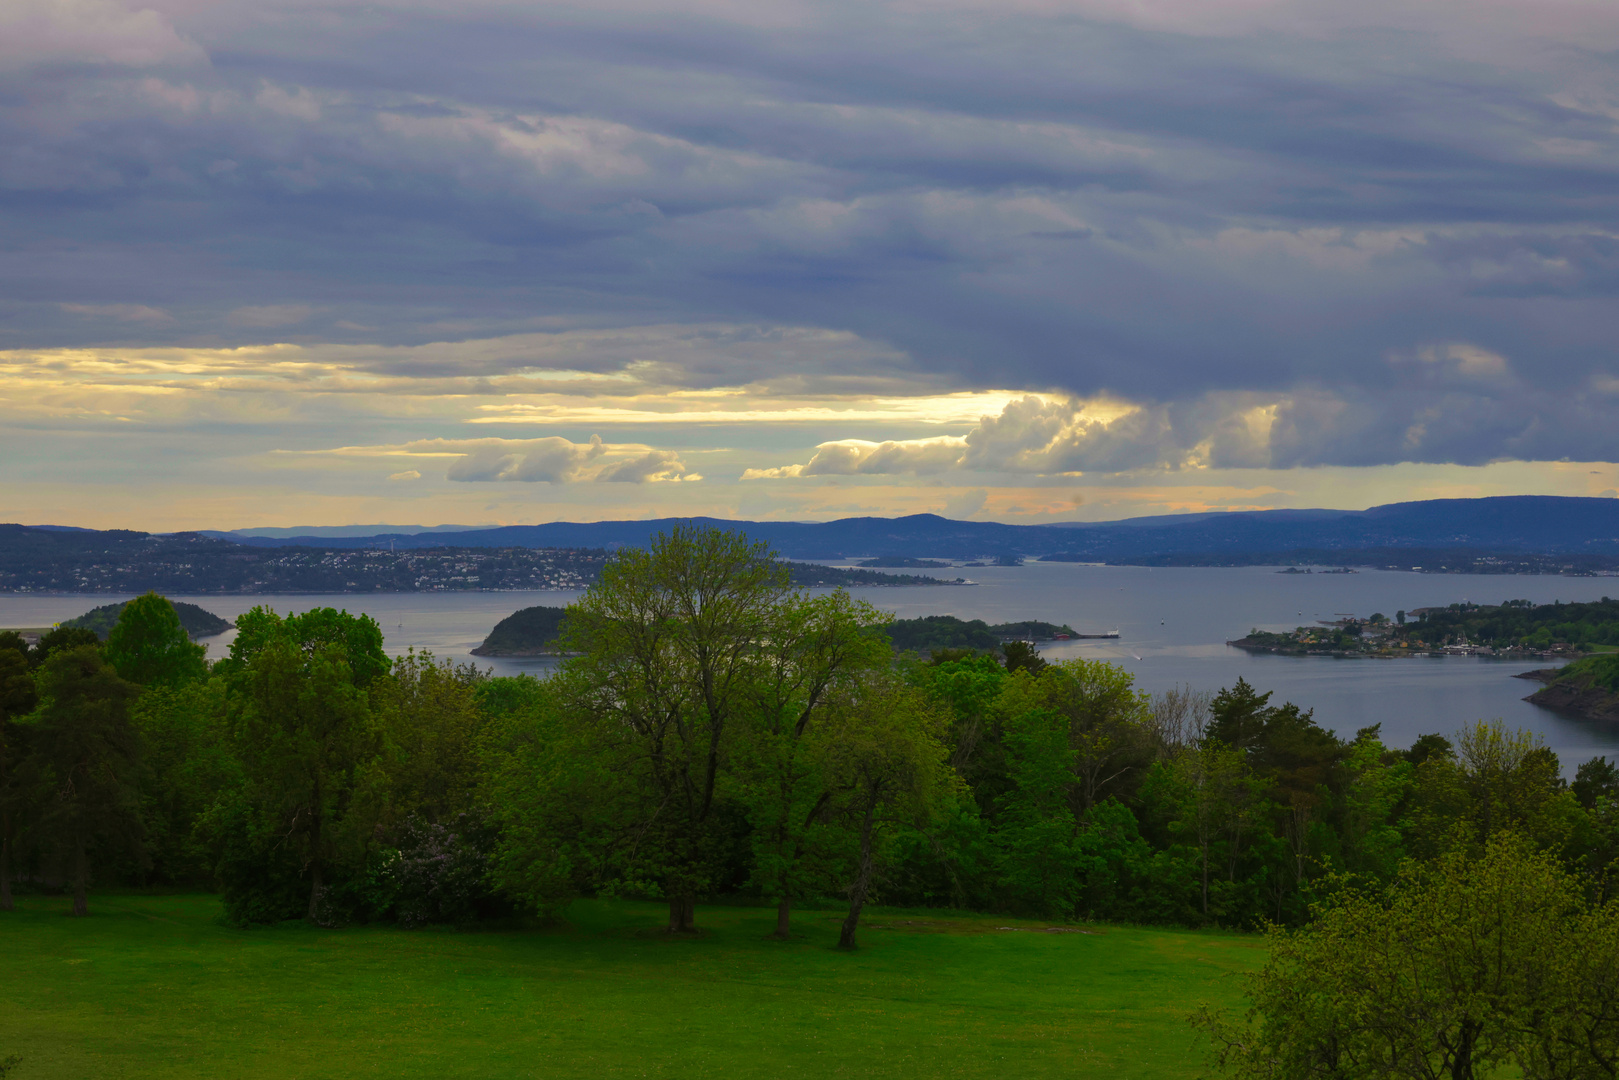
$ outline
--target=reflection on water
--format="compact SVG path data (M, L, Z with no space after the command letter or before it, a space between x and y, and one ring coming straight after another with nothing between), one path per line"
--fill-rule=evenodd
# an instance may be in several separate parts
M1033 619L1069 624L1084 633L1119 629L1119 639L1057 643L1043 649L1047 657L1085 656L1121 663L1150 692L1182 683L1215 690L1243 677L1260 689L1314 710L1318 721L1348 737L1361 727L1381 723L1386 742L1403 747L1424 731L1447 733L1474 719L1500 717L1510 724L1540 731L1568 766L1598 753L1619 754L1619 732L1547 712L1522 700L1536 685L1510 676L1530 665L1473 657L1335 660L1247 654L1223 644L1254 629L1282 630L1347 613L1365 616L1467 600L1487 604L1519 598L1540 602L1593 600L1619 592L1619 581L1609 578L1435 575L1370 571L1349 575L1282 575L1269 569L1147 568L1035 563L1015 568L983 567L970 570L978 586L853 589L856 594L903 618L936 613L999 622ZM551 592L242 597L181 597L229 619L262 602L284 613L328 605L369 613L381 623L390 653L426 648L442 658L477 662L501 674L544 673L555 661L471 658L470 653L499 619L523 606L567 604L578 592ZM0 626L47 626L121 597L0 597ZM228 649L228 634L211 640L211 657Z

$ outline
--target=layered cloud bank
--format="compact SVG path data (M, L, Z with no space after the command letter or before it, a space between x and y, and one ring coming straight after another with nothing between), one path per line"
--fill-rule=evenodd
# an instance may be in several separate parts
M1593 0L1322 4L1283 0L679 4L632 0L585 5L419 0L15 0L0 12L0 446L17 467L0 494L38 520L102 512L110 473L189 515L225 489L263 491L262 506L414 500L423 515L473 520L618 515L673 506L760 516L921 509L1052 518L1103 511L1093 488L1198 491L1128 509L1401 498L1418 479L1450 493L1557 482L1575 494L1612 489L1619 443L1619 365L1612 342L1619 277L1619 12ZM1514 462L1586 462L1525 474ZM1368 478L1327 484L1298 469Z

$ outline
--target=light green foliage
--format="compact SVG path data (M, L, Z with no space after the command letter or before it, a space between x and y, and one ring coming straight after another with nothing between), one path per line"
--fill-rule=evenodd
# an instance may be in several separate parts
M1147 698L1134 689L1132 675L1105 662L1075 659L1045 666L1036 676L1021 671L1007 681L995 707L1003 714L1010 786L1000 800L996 835L1003 892L1015 907L1064 916L1093 908L1100 894L1115 898L1124 866L1140 854L1137 830L1123 825L1113 807L1097 821L1097 805L1115 789L1124 793L1154 758L1156 749Z
M619 874L625 881L656 882L670 900L670 930L688 931L694 896L711 888L730 852L718 797L738 724L745 724L754 698L762 643L772 640L772 621L786 590L786 571L763 547L731 532L681 527L657 538L648 550L627 549L616 554L587 593L567 611L565 646L578 654L564 664L570 720L586 729L575 743L612 762L603 772L618 792L596 802L617 814Z
M854 949L861 911L868 900L883 847L897 834L925 830L960 791L959 777L948 765L948 715L925 695L893 676L869 679L856 690L853 701L834 715L835 728L827 741L826 766L833 795L832 812L853 837L852 863L846 888L851 903L840 934L839 948Z
M141 752L140 738L130 719L130 707L140 689L120 678L94 648L56 650L39 670L40 707L29 728L29 755L22 766L31 792L30 832L41 838L74 891L74 915L87 915L87 889L95 857L113 858L139 851L141 832L138 780Z
M1351 873L1368 876L1375 881L1388 881L1394 876L1404 855L1404 846L1397 815L1413 784L1414 767L1407 761L1390 754L1380 742L1375 728L1360 732L1345 754L1341 850L1344 869Z
M373 680L388 673L392 665L383 651L383 635L376 621L367 615L356 615L330 608L314 609L282 618L269 608L257 606L235 620L238 631L224 668L225 672L235 672L249 664L260 652L276 643L292 643L297 650L309 656L321 651L333 655L341 654L350 668L352 684L363 688Z
M144 686L174 687L204 678L207 673L204 646L192 642L170 601L154 592L149 592L125 604L103 650L107 660L125 680Z
M752 882L764 896L779 903L778 933L785 937L791 900L825 883L831 861L842 846L833 826L835 783L829 762L838 733L846 729L872 679L890 666L890 651L878 631L889 618L840 590L818 597L784 596L771 613L769 631L759 642L746 711L746 723L738 728L729 779L732 793L745 809L751 824Z
M1476 856L1456 850L1427 865L1409 864L1387 893L1347 891L1302 930L1272 930L1268 965L1248 981L1251 1008L1243 1022L1232 1022L1209 1010L1199 1020L1212 1033L1218 1065L1240 1078L1332 1077L1353 1080L1387 1077L1483 1078L1512 1063L1531 1078L1610 1076L1619 1057L1619 952L1612 947L1619 910L1589 908L1576 882L1549 856L1513 834L1500 833Z

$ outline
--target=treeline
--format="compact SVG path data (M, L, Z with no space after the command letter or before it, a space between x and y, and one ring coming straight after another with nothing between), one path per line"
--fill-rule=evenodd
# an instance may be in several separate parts
M389 661L373 620L325 608L284 619L261 607L241 617L229 657L209 667L162 596L132 601L104 645L84 630L56 630L33 648L0 638L0 905L9 904L10 881L69 889L82 913L90 881L218 887L232 922L460 922L555 912L579 894L653 896L668 902L670 931L692 930L698 901L725 896L772 902L785 935L796 903L847 905L842 942L852 946L865 903L963 907L1043 917L1238 926L1305 921L1312 903L1349 882L1391 882L1404 861L1478 849L1508 829L1558 860L1600 897L1619 851L1619 774L1602 758L1582 765L1572 786L1538 739L1489 724L1392 750L1372 727L1345 741L1243 682L1211 696L1184 689L1149 699L1119 667L1080 659L1048 664L1031 650L894 655L881 612L840 592L813 596L791 590L782 565L734 533L679 529L647 548L618 551L565 621L567 659L550 678L500 678L417 654Z
M1596 602L1535 604L1527 600L1513 600L1497 606L1458 604L1421 610L1414 625L1402 619L1397 634L1411 640L1439 644L1464 639L1473 643L1504 647L1517 645L1533 648L1547 648L1554 644L1570 644L1585 652L1593 645L1619 645L1619 602L1605 597Z

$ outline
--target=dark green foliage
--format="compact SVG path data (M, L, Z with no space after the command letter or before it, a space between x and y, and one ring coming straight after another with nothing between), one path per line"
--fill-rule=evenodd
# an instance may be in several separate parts
M1426 640L1433 641L1448 636L1463 637L1472 642L1501 646L1533 641L1537 644L1570 643L1584 642L1619 645L1619 600L1604 599L1585 603L1557 603L1536 605L1528 601L1509 601L1496 607L1462 603L1420 612L1421 623L1412 630Z
M213 880L213 859L200 827L209 813L223 799L230 799L242 783L242 770L229 726L226 686L223 680L209 680L172 688L149 688L136 703L133 718L143 743L141 812L146 831L146 850L150 865L146 880L163 885L205 886Z
M140 737L130 719L130 708L140 689L120 678L94 648L83 647L54 651L39 672L40 709L29 730L29 753L22 766L31 797L30 831L38 837L74 890L73 914L87 915L87 892L93 861L139 853L142 830L139 809Z
M231 627L231 623L197 605L185 602L173 602L173 607L183 628L192 639L221 634ZM101 640L107 640L130 601L96 607L82 616L63 622L61 626L80 627L94 631Z
M1578 768L1575 779L1571 785L1571 791L1582 806L1589 810L1594 809L1599 798L1619 799L1619 769L1603 755L1582 763Z
M95 632L86 628L62 626L53 629L42 636L29 653L31 664L36 667L43 665L53 653L59 650L70 650L85 647L99 647L100 641Z
M1001 640L982 620L964 621L953 616L944 615L894 621L886 629L895 649L922 652L945 648L965 648L986 651L999 649Z
M1451 741L1436 733L1421 735L1403 755L1413 765L1420 765L1431 759L1453 757L1454 749Z
M888 625L887 631L895 649L923 653L944 649L967 649L985 651L1001 650L1003 642L1051 640L1060 634L1072 637L1076 634L1069 626L1036 621L1028 621L990 625L981 620L964 621L953 616L942 615L895 621Z
M205 647L192 643L172 604L164 597L150 592L123 605L117 621L107 638L102 653L123 679L144 686L177 687L206 677Z
M562 631L565 608L535 606L520 610L500 621L472 654L480 656L517 656L538 655L557 651L557 640Z

